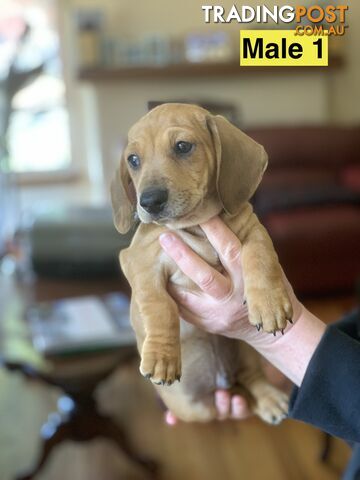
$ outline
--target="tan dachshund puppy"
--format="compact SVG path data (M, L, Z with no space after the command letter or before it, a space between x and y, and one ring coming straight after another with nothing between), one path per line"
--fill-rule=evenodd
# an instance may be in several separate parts
M155 384L166 405L180 419L187 421L205 421L215 418L214 394L215 388L241 388L248 396L254 412L269 423L278 423L286 416L288 400L286 396L268 383L260 369L259 355L244 342L206 333L181 319L176 304L167 291L168 282L190 289L198 288L161 249L158 238L167 229L173 230L199 255L218 270L222 268L217 255L198 225L220 214L223 220L240 239L245 291L250 324L269 333L283 330L292 316L292 307L282 279L282 272L270 238L254 213L248 201L255 191L267 166L267 156L264 148L222 117L213 115L198 106L183 104L164 104L149 112L130 129L127 144L111 187L114 221L119 232L126 233L136 221L136 213L141 222L129 247L120 254L121 266L132 288L131 319L136 335L141 359L140 372Z

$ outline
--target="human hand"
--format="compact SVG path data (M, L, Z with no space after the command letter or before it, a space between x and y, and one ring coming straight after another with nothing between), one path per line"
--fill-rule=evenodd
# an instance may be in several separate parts
M184 319L211 333L244 340L254 346L260 343L271 343L277 340L273 336L257 330L248 322L248 310L244 300L244 286L241 261L241 243L234 233L225 225L219 217L215 217L200 226L217 253L224 268L224 273L219 272L210 266L197 255L172 232L166 232L160 236L160 243L165 252L175 261L182 272L199 286L200 292L193 292L180 287L170 286L170 293L178 304L181 315ZM284 277L294 310L293 323L299 318L302 308L285 276ZM293 327L290 323L285 332Z
M180 288L170 287L170 293L178 304L182 318L209 332L246 341L295 384L300 386L310 361L326 329L326 325L305 308L298 300L285 276L283 277L293 308L292 324L288 324L283 335L274 336L257 330L249 323L247 306L243 304L244 292L240 253L241 245L237 237L217 216L200 226L217 252L224 269L224 273L218 272L198 256L173 233L169 232L160 235L160 242L164 250L177 264L181 271L200 287L200 292L194 292Z

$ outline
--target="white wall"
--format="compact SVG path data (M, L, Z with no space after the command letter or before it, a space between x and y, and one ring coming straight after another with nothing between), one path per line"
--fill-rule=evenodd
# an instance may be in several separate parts
M343 123L360 123L360 0L348 0L345 4L349 5L349 10L348 21L349 27L344 38L345 54L345 58L346 64L344 68L335 73L331 76L332 84L331 120Z

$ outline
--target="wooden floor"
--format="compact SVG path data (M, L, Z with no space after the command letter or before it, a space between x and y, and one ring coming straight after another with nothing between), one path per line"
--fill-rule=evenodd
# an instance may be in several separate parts
M329 462L323 465L319 460L323 442L323 434L314 428L288 419L278 427L267 426L255 418L240 422L221 422L205 425L181 425L171 428L164 424L162 411L150 385L138 375L137 365L133 365L125 370L119 371L99 389L99 401L104 411L109 412L125 426L134 445L139 452L152 456L160 462L162 469L161 479L166 480L329 480L338 479L349 457L350 450L341 440L334 440ZM0 371L0 480L11 480L18 471L30 466L34 460L39 446L38 435L41 424L55 407L58 392L38 384L26 382L20 376ZM54 452L44 470L37 478L41 480L133 480L145 478L140 472L131 466L113 446L105 441L100 440L85 444L67 443ZM353 303L349 297L331 300L313 300L306 302L311 310L326 321L333 321L340 317Z

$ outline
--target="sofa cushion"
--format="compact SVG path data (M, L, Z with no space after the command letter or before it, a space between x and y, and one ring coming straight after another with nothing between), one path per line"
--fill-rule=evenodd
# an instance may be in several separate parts
M280 188L264 188L257 193L253 202L255 210L261 217L273 212L286 211L297 208L305 208L322 206L341 205L347 204L352 205L360 205L360 192L349 189L341 185L324 185L292 186L290 183L288 186Z
M360 165L350 165L346 167L345 167L341 173L341 181L343 185L352 190L360 193Z
M353 289L355 282L360 278L360 258L359 254L360 236L360 207L344 205L342 206L322 207L307 209L300 209L289 212L273 213L267 216L264 223L273 241L281 263L292 285L297 293L315 293Z
M265 128L247 129L247 133L253 138L265 147L269 156L269 164L273 167L295 165L312 167L316 165L321 166L326 169L333 168L337 168L350 163L359 164L360 131L360 127L320 126L313 126L295 127L292 126L288 127L281 127Z

